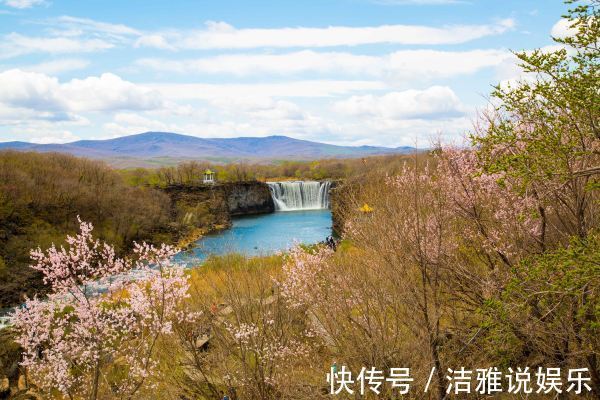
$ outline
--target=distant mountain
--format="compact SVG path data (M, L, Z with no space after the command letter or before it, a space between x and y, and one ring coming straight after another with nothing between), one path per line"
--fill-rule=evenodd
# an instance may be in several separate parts
M200 159L224 162L238 160L280 160L284 159L305 160L325 158L346 158L399 153L407 153L413 151L413 147L399 147L395 148L364 146L340 146L290 138L285 136L222 138L206 138L163 132L148 132L139 134L106 140L84 140L63 144L39 144L15 141L0 143L0 149L12 149L22 151L53 152L67 153L84 157L111 160L131 159L129 164L138 164L135 160L171 159Z

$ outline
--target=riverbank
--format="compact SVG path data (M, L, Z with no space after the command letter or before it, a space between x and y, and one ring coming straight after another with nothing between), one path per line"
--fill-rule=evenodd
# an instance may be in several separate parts
M172 227L174 236L172 240L180 249L185 249L204 236L222 231L231 227L231 218L236 216L265 214L274 212L274 205L267 184L256 181L246 182L184 185L170 185L162 190L169 196L171 203L171 213Z

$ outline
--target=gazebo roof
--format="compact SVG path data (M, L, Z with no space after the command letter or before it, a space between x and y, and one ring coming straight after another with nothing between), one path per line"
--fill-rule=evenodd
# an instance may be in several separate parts
M206 169L204 173L205 174L210 175L215 173L209 169Z

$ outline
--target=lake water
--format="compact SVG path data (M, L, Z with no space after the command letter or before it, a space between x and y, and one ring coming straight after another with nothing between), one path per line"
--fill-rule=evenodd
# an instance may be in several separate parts
M313 244L324 241L326 237L332 234L332 218L329 206L329 194L330 182L302 181L293 182L275 182L269 183L278 210L288 210L274 213L234 218L230 229L212 235L208 235L201 239L189 250L178 254L174 257L174 261L184 264L189 267L197 266L210 255L221 255L229 253L239 253L250 256L267 255L288 249L295 244ZM126 280L141 278L139 271L132 271L127 274L114 278ZM8 310L0 310L0 329L8 323L6 318L2 318ZM104 286L99 286L95 289L99 292L105 290Z
M201 238L192 249L181 253L175 257L176 261L192 266L205 259L210 255L220 255L234 252L251 256L272 254L279 251L288 249L296 243L312 244L324 241L332 232L332 223L331 212L328 208L319 210L306 210L281 212L252 216L247 216L233 219L231 229Z

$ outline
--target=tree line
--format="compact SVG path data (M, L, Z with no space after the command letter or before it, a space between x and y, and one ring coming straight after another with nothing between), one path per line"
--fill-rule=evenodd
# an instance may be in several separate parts
M162 187L172 185L193 185L202 183L204 174L207 169L215 172L217 181L224 182L231 182L279 180L306 180L343 179L364 173L366 169L378 168L382 171L392 172L398 171L408 158L407 154L374 156L363 158L337 159L327 159L308 161L291 161L260 163L237 162L224 165L198 161L187 161L174 166L161 167L156 169L138 168L121 170L120 172L131 185L145 185Z

